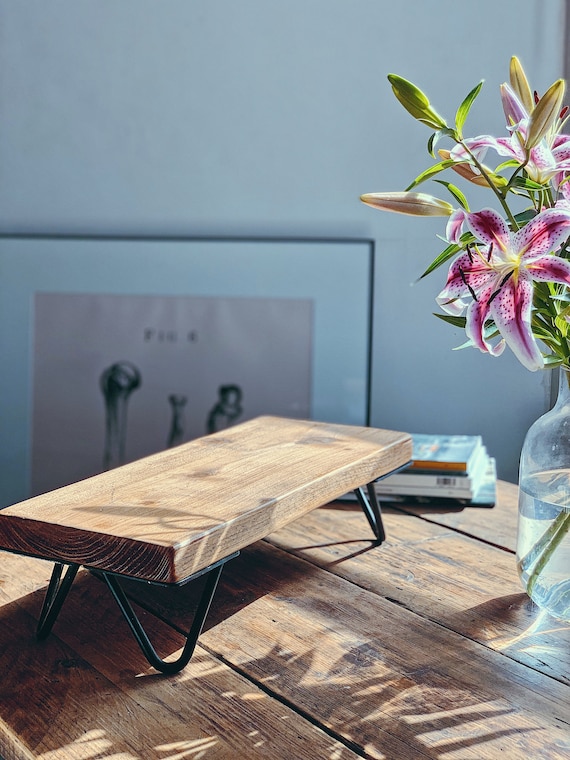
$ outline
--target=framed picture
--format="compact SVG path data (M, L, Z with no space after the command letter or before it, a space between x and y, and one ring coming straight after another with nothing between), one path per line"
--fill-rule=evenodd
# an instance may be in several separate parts
M0 507L265 413L358 425L369 424L374 242L362 239L178 238L0 236L0 411Z

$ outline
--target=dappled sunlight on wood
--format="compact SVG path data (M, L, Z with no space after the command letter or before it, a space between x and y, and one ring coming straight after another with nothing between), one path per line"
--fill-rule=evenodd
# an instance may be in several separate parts
M165 678L150 670L132 638L125 631L126 626L103 583L84 571L72 590L53 634L41 644L32 637L40 599L38 592L21 597L0 607L0 665L3 675L0 685L0 753L18 760L34 756L46 760L165 760L206 758L232 760L239 757L262 758L269 756L288 760L302 756L307 745L316 749L318 757L351 760L353 753L340 754L330 738L250 682L239 677L227 665L198 648L189 666L175 677ZM180 635L153 616L146 616L150 634L164 655L175 654ZM15 580L22 566L42 577L43 564L7 554L1 569ZM18 745L32 747L32 756L23 748L21 754L8 755L7 747L17 746L9 737L14 730L19 734ZM82 658L74 650L81 649Z
M453 626L463 630L469 630L471 634L492 648L531 666L539 664L547 673L570 685L570 624L552 617L546 612L538 608L523 592L516 594L496 597L481 605L467 609L461 614L456 615L449 621Z
M97 760L101 759L110 760L137 760L137 755L129 752L118 752L113 751L113 742L107 736L105 730L97 729L90 730L73 742L69 744L53 750L37 755L38 760L58 760L65 755L82 760Z
M298 760L357 760L479 760L543 758L565 760L570 754L570 732L568 727L570 656L569 627L541 613L520 590L512 553L455 532L450 526L404 514L386 513L387 543L372 547L365 518L358 510L321 508L249 548L227 565L192 661L180 674L165 678L148 665L103 582L89 571L80 572L49 638L38 644L33 634L49 572L48 563L5 554L0 570L0 753L15 760L232 760ZM160 657L177 657L200 595L200 581L164 589L133 580L124 584ZM501 509L485 512L485 534L501 516Z
M176 742L165 745L158 745L156 749L158 753L165 753L161 754L162 760L182 760L185 758L193 758L193 760L199 760L199 758L206 757L209 751L213 749L218 742L217 738L212 736L190 741Z
M495 638L494 645L500 652L517 646L523 651L532 652L539 656L544 655L548 652L553 653L570 652L570 624L553 618L544 610L540 610L534 621L530 623L528 628L515 636L508 638Z
M262 679L266 687L281 695L294 684L301 704L309 711L314 710L332 731L340 730L373 758L406 757L452 758L460 748L463 753L456 757L491 757L509 746L508 737L515 737L517 747L523 745L525 734L542 731L539 724L524 716L504 699L485 699L470 689L460 688L443 676L428 668L420 675L418 670L407 675L393 672L377 657L371 656L377 651L374 641L355 647L325 668L328 635L324 635L299 656L277 642L261 659L240 663L240 669L248 673L274 671ZM464 754L468 747L474 747L474 753Z

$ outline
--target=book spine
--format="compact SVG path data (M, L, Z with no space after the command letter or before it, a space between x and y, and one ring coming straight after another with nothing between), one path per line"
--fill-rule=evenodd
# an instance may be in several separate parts
M460 476L444 474L418 474L405 472L388 476L378 482L384 485L399 487L410 486L414 488L439 488L443 487L448 488L453 488L464 492L468 492L472 491L473 485L472 479L466 474Z
M467 470L467 462L442 461L416 460L410 465L409 470L431 470L463 472Z
M383 495L418 496L428 496L446 498L469 499L472 495L472 491L466 491L461 489L444 487L428 487L396 486L385 485L381 482L376 484L376 492L379 496Z

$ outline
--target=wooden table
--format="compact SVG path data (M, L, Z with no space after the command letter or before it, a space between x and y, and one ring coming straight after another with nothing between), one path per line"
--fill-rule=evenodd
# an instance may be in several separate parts
M247 549L225 568L216 600L191 662L180 674L165 678L149 667L101 579L81 570L48 640L37 642L34 633L52 564L38 559L2 553L0 561L0 754L7 760L38 758L42 760L151 760L265 758L346 760L361 757L391 760L516 758L538 760L570 757L570 627L541 614L521 591L515 571L516 486L500 482L498 505L492 509L384 511L387 542L376 547L370 539L370 529L358 506L334 505L317 509ZM166 596L140 582L130 582L130 592L148 610L140 613L164 657L180 649L198 591L189 587L173 587Z

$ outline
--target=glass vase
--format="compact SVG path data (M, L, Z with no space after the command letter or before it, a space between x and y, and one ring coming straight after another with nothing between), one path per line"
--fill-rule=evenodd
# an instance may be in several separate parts
M526 435L521 454L519 477L519 501L517 547L517 567L521 581L528 595L540 607L559 619L570 620L570 371L560 367L558 396L555 406L533 424Z

